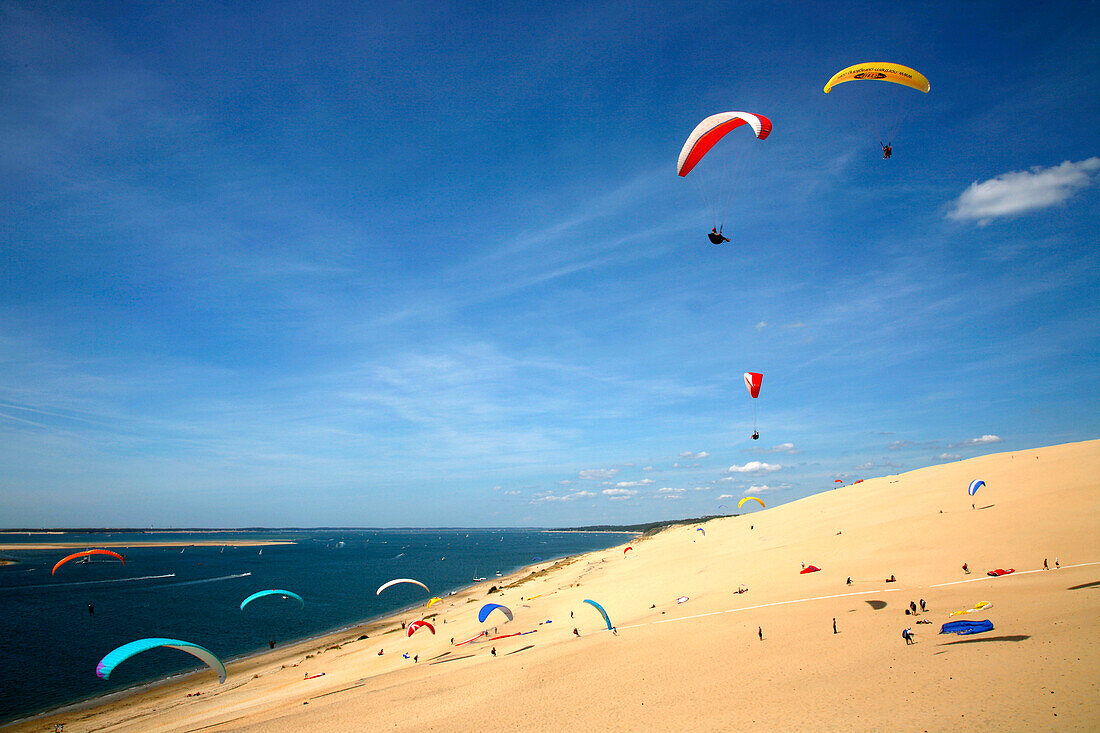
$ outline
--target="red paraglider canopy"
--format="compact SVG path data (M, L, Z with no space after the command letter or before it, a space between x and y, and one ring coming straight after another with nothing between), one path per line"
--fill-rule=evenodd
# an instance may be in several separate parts
M762 382L763 375L760 373L746 372L744 375L744 380L749 393L752 398L758 398Z
M427 628L433 636L436 633L434 627L429 622L422 620L417 620L410 623L407 629L407 637L412 637L417 630L421 628Z
M809 565L801 570L799 574L806 574L820 571L820 568L813 565Z
M1004 569L999 568L988 572L987 575L995 577L1010 574L1014 572L1014 568Z
M120 560L125 566L125 561L122 555L112 551L104 549L93 549L74 553L65 557L54 565L51 571L52 576L60 566L76 558L94 555L106 555L114 557Z

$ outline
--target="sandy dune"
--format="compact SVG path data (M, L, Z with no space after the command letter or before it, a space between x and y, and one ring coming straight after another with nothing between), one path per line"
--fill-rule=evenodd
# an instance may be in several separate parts
M537 577L513 576L509 587L489 600L509 606L516 615L511 623L495 613L484 626L475 619L489 582L434 607L437 634L405 638L392 620L233 664L225 686L204 672L90 709L54 713L15 730L50 730L64 720L67 731L260 731L557 729L568 730L1100 730L1100 440L982 457L871 480L778 507L705 524L706 535L684 526L633 543L626 556L621 547L534 567ZM993 621L996 630L972 637L936 635L950 611L969 607L988 600L993 607L962 618ZM499 634L538 630L532 634L452 647L494 623ZM619 632L611 635L585 597L604 604ZM987 481L972 506L965 488L974 477ZM915 617L904 615L909 603L924 598L929 611ZM1015 568L1015 574L993 579L984 574L994 568ZM918 643L907 647L900 634L909 626ZM802 563L820 566L821 572L800 575Z

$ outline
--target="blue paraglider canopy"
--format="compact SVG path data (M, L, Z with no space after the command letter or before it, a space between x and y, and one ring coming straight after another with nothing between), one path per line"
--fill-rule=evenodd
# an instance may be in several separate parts
M493 603L483 605L478 613L478 618L479 622L483 623L492 611L499 609L507 618L509 622L513 620L513 615L510 609L502 605Z
M609 631L613 628L608 615L604 608L597 602L589 599L586 599L582 602L590 604L596 608L602 616Z
M974 621L966 621L960 620L943 624L939 633L944 634L954 633L960 635L968 635L986 632L995 629L993 624L990 620Z

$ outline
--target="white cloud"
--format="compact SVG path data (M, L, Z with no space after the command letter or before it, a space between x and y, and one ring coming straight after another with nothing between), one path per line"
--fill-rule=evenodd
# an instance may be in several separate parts
M755 326L756 330L761 330L767 327L767 325L768 325L766 321L759 321Z
M652 466L647 466L643 468L643 471L650 472L650 471L654 471L656 469Z
M662 497L667 500L676 500L683 499L683 496L679 494L667 494Z
M637 487L650 485L655 482L653 479L646 478L638 481L624 481L616 483L616 487Z
M568 486L573 484L572 480L566 479L558 482L558 485L563 486Z
M586 480L591 480L612 479L619 471L619 469L611 468L613 469L587 469L579 471L579 478Z
M961 455L955 454L944 453L940 455L939 454L938 459L943 460L957 460L961 459Z
M733 495L727 494L722 494L718 496L718 500L725 499L729 499L733 498Z
M1059 165L1046 168L1034 167L1029 171L1016 171L1005 173L985 181L972 183L954 203L947 217L958 220L978 220L980 225L985 225L994 218L1016 215L1045 208L1063 203L1077 191L1090 185L1093 180L1092 176L1100 167L1100 158L1093 157L1076 163L1066 161Z
M773 486L766 483L757 484L755 483L743 492L741 492L741 496L752 496L758 494L766 494L770 491L781 491L784 489L790 489L790 484L781 483L781 484Z
M614 488L610 489L604 489L601 493L607 496L613 496L624 497L636 495L638 493L636 490L623 488Z
M695 452L687 451L679 454L679 458L687 458L700 459L704 458L709 457L709 453L705 451Z
M730 466L728 470L731 473L767 473L780 470L783 466L775 464L770 464L757 461L751 461L742 466Z
M971 447L1002 442L1002 438L996 435L985 434L978 438L973 438L965 440L951 447Z
M677 493L677 494L685 492L686 490L682 488L663 487L658 490L658 493L664 494Z

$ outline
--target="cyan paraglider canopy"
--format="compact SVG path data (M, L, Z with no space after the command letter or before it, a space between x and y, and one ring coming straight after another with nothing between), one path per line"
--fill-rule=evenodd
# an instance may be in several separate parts
M271 595L278 595L285 598L295 598L304 608L304 599L296 593L287 590L277 589L258 591L251 595L241 602L240 609L243 611L246 605L259 598Z
M218 673L220 683L224 683L227 675L225 667L221 660L206 648L190 642L166 638L145 638L125 644L111 651L101 659L96 668L96 673L99 678L107 680L114 669L117 665L133 656L158 647L167 647L186 652L200 659Z

